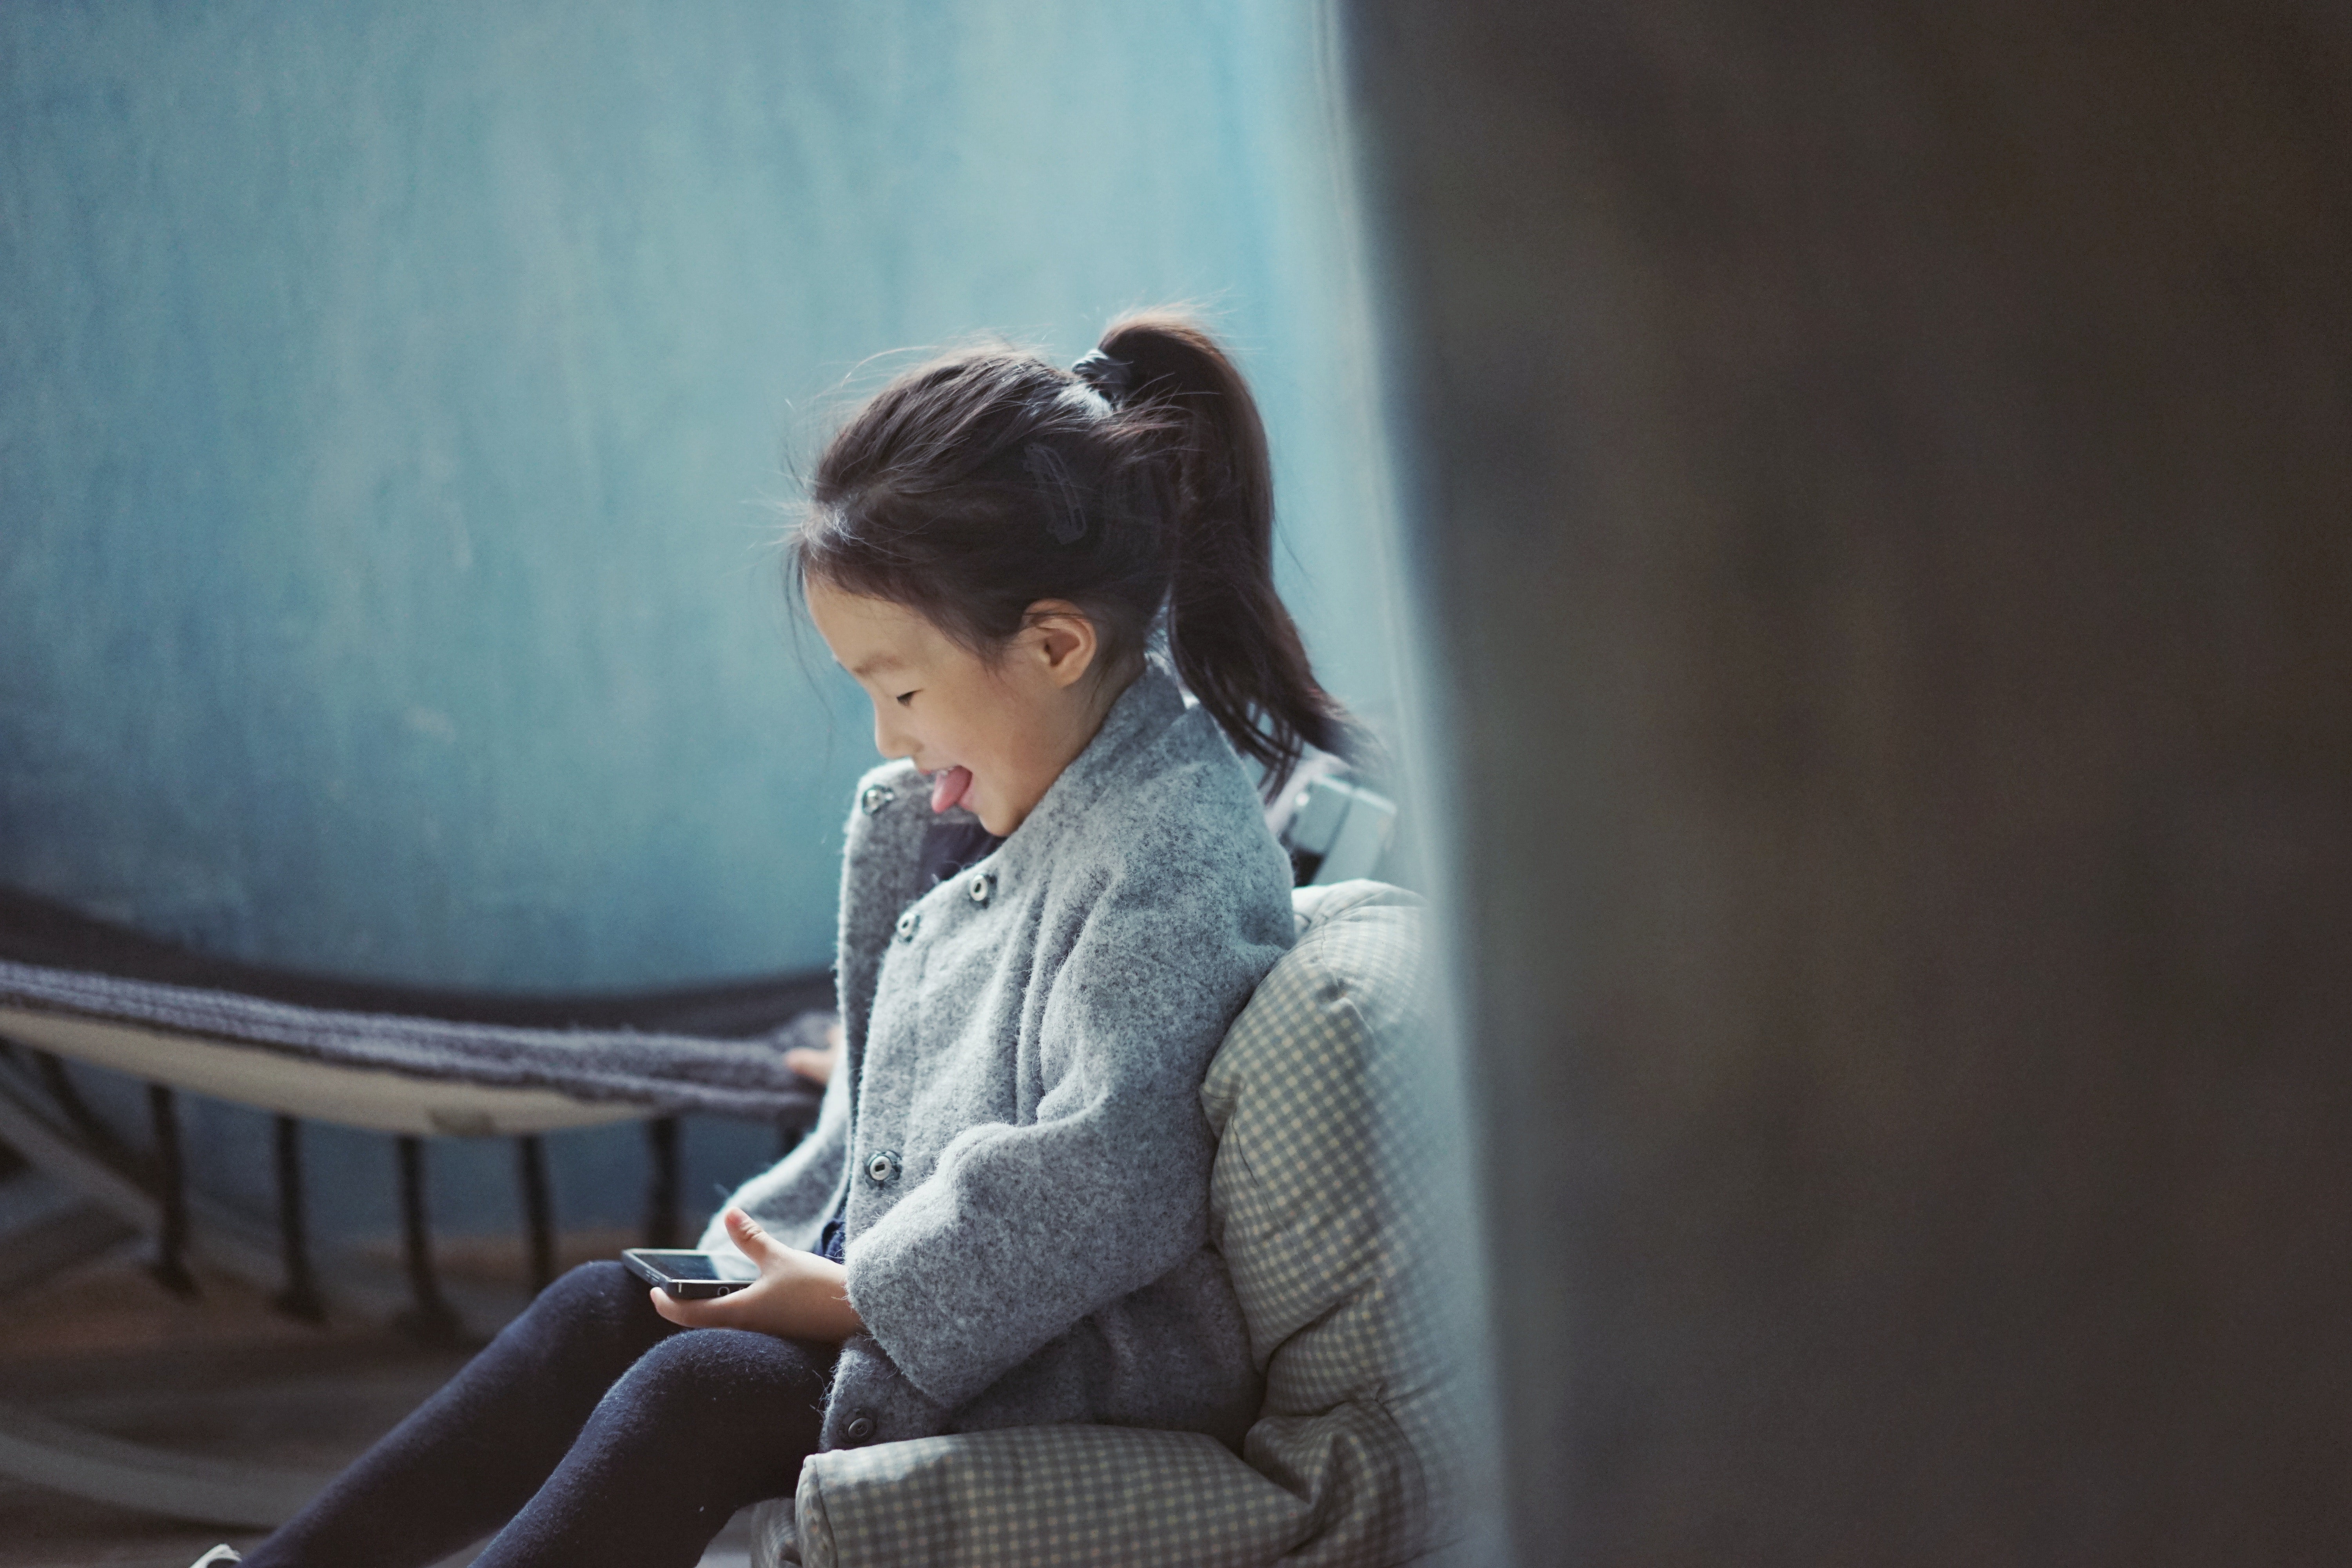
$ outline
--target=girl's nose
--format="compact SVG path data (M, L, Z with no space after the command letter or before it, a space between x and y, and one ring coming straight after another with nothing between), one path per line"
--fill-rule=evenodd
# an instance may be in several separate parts
M912 742L894 721L892 712L879 705L876 707L875 740L877 750L886 761L911 756L915 748Z

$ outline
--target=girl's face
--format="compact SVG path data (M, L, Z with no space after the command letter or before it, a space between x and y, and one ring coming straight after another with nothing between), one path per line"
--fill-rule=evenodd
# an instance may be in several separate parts
M1109 680L1085 680L1100 650L1092 622L1073 605L1049 600L1031 607L1031 622L992 662L968 650L916 612L893 602L844 592L814 576L804 585L812 620L835 658L864 688L875 708L877 745L886 758L907 758L935 779L934 801L938 810L961 803L993 835L1007 836L1024 820L1063 770L1090 742L1120 688Z

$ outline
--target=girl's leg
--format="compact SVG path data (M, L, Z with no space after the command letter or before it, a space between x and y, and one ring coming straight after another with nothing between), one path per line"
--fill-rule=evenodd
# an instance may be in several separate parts
M615 1261L583 1266L564 1275L443 1387L245 1559L254 1568L420 1568L499 1528L525 1504L562 1460L607 1389L656 1344L682 1331L651 1310L646 1288Z
M707 1329L680 1333L651 1348L606 1394L547 1483L477 1561L476 1568L689 1568L738 1508L793 1491L803 1459L815 1449L835 1348L734 1330Z

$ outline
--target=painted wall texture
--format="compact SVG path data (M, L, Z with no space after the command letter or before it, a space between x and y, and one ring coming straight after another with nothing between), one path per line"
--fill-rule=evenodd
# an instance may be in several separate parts
M247 0L204 5L17 5L0 10L0 880L224 954L310 970L497 989L624 988L826 963L847 785L874 757L862 701L790 627L772 546L790 454L806 451L876 354L995 328L1074 358L1122 307L1197 300L1241 349L1270 416L1286 510L1285 581L1330 685L1377 719L1388 712L1377 466L1366 448L1368 376L1316 7L1234 4L1115 9L1077 3L313 5Z
M845 785L873 756L859 710L796 665L773 567L781 437L807 442L843 376L877 353L999 328L1074 357L1119 307L1181 297L1206 303L1249 353L1281 437L1304 609L1341 691L1376 700L1376 665L1346 635L1365 500L1341 405L1361 395L1334 360L1332 295L1345 279L1306 10L1216 5L1117 15L1087 5L247 5L10 8L0 23L0 879L218 952L318 970L496 987L623 986L825 963Z

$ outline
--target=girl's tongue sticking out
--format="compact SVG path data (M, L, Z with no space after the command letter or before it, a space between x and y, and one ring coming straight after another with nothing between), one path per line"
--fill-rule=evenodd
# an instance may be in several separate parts
M957 805L971 784L972 775L968 768L957 764L935 775L930 803L934 814L942 813Z

